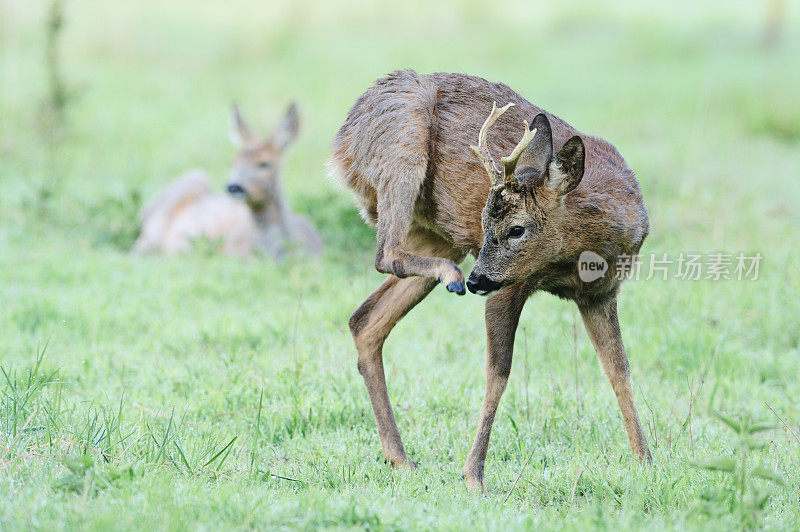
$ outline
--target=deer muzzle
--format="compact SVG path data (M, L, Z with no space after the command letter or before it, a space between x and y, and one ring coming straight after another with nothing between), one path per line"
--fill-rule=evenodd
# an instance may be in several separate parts
M487 296L497 291L502 287L502 283L491 279L482 274L476 274L474 270L470 275L466 283L468 289L472 293L483 296Z

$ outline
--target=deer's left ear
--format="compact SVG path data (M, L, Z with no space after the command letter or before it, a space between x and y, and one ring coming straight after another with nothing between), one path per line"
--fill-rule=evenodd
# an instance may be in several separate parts
M273 136L272 143L279 149L283 150L294 140L297 135L299 128L299 115L295 104L291 103L287 109L283 117L277 127Z
M555 155L549 165L546 181L546 186L558 194L563 196L576 188L580 182L583 176L585 167L585 148L582 139L576 135L569 139Z

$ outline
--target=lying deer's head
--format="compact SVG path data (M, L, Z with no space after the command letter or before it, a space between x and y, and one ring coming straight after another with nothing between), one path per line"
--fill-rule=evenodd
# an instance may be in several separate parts
M487 147L487 133L496 120L513 104L498 109L495 105L479 133L478 145L470 147L486 169L491 182L490 192L482 217L485 240L467 283L468 290L479 295L488 295L506 286L522 281L551 263L560 251L563 235L558 232L562 222L568 215L561 199L579 185L584 173L585 148L580 136L573 136L554 156L552 134L548 118L542 113L535 117L530 129L526 121L522 140L508 157L503 157L501 167L496 166Z
M231 140L239 150L234 158L227 188L229 193L244 200L255 211L263 210L280 197L280 181L284 151L297 135L299 124L298 112L295 105L291 103L271 137L264 139L256 136L242 117L237 106L232 107Z

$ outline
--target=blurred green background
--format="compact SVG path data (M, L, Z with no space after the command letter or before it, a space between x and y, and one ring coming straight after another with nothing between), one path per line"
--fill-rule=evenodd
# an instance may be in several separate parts
M493 528L524 527L733 528L750 522L791 530L798 516L798 442L779 427L755 457L786 477L785 488L754 480L747 494L770 493L761 511L746 506L727 475L695 469L690 463L719 454L737 456L737 439L707 413L710 408L777 422L765 400L798 432L800 311L797 234L800 217L800 5L796 2L423 2L188 1L152 2L65 0L61 32L52 32L51 2L1 0L0 23L0 362L5 372L0 413L0 522L10 528L240 527ZM327 180L323 166L330 142L352 103L377 78L398 68L462 72L504 82L535 104L615 144L639 178L652 223L643 253L762 253L758 282L632 281L622 293L620 313L640 408L658 465L642 471L631 458L617 408L572 305L537 295L524 311L511 383L501 405L487 464L488 499L469 497L458 478L479 414L484 379L482 300L436 291L398 326L385 347L388 383L406 446L423 467L413 475L397 474L383 464L372 414L358 373L346 318L383 279L373 269L374 233L361 223L348 194ZM290 203L318 226L328 247L322 260L240 261L200 250L180 258L128 256L137 228L136 212L161 186L189 167L206 168L221 191L234 150L228 140L228 107L235 100L258 132L268 133L290 100L301 108L301 134L288 155L285 183ZM28 367L47 343L47 354L30 379ZM783 5L770 32L770 5ZM91 457L91 466L70 463L75 455Z

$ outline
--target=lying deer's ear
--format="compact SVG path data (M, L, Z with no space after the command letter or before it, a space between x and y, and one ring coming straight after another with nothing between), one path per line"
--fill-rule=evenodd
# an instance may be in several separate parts
M231 108L230 140L236 147L240 148L253 139L253 133L243 118L237 105L233 104Z
M534 138L519 157L514 172L514 177L522 183L535 179L544 173L553 157L552 137L552 133L549 121L545 114L540 113L533 120L529 128L531 131L536 130Z
M549 170L546 182L546 186L555 191L560 195L564 195L570 192L577 187L583 177L585 166L585 148L582 139L576 135L569 139L558 152L555 157L549 165Z
M299 115L295 104L291 103L287 109L283 117L277 127L273 136L272 143L279 149L283 150L294 140L297 135L299 128Z

